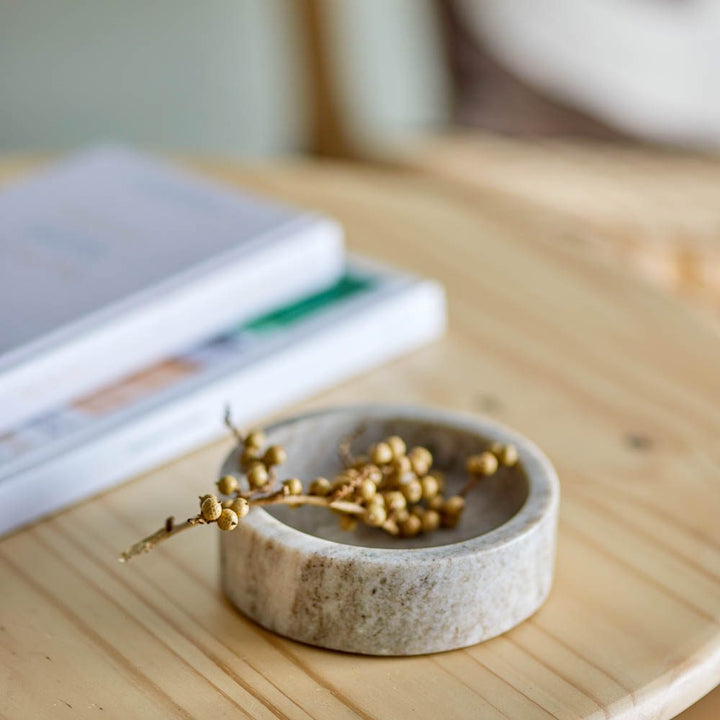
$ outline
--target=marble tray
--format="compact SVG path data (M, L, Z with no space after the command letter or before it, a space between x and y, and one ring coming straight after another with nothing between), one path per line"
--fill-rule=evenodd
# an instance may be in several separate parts
M354 532L341 531L334 516L321 508L275 506L268 510L255 507L234 532L221 534L221 573L224 592L243 613L274 632L309 644L338 650L377 655L411 655L449 650L474 644L503 633L534 613L549 595L553 574L559 489L556 473L546 456L526 438L486 418L419 407L374 406L332 409L293 417L267 429L269 440L286 446L289 461L282 468L281 478L295 476L306 480L318 475L332 476L341 466L336 449L341 439L361 427L364 433L356 440L357 451L391 434L399 434L411 445L424 445L432 451L436 466L445 472L450 491L457 491L467 480L464 459L495 441L517 445L520 464L480 483L467 497L467 506L458 527L410 539L400 539L361 525ZM235 451L226 460L221 472L234 471L237 463Z

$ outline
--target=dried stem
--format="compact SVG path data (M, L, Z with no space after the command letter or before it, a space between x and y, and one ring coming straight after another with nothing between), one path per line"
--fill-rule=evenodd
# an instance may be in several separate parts
M469 481L465 484L458 494L464 498L475 486L479 481L484 478L477 476L472 476Z
M351 433L343 438L340 442L338 448L338 453L343 464L347 468L352 467L355 463L357 459L352 455L351 448L353 442L364 433L366 428L364 424L361 424Z
M382 524L381 529L390 534L396 536L399 534L399 528L397 524L394 519L388 519Z
M164 526L147 537L131 546L120 555L118 560L123 563L127 562L136 556L150 551L158 544L190 528L208 523L199 515L188 519L181 524L175 525L171 518L168 518Z
M283 495L281 490L269 495L250 499L251 506L262 506L276 504L283 504L291 506L313 505L323 507L353 515L362 515L366 509L361 505L346 501L307 495ZM175 525L172 518L168 518L164 526L147 537L128 548L119 556L118 560L124 563L136 556L148 552L162 542L192 527L211 524L199 515L188 519L183 523Z
M358 472L357 476L351 479L345 483L334 492L332 493L331 498L333 502L342 500L350 495L361 486L364 481L370 476L366 469Z
M350 514L364 514L365 508L359 504L340 500L331 500L331 498L308 495L283 495L281 490L268 496L251 500L251 506L259 506L275 504L283 504L291 506L313 505L341 511Z
M501 467L491 475L472 475L468 481L459 492L458 495L465 497L475 488L477 484L492 477L503 477L507 470L507 468L503 468Z
M244 436L234 423L233 423L231 415L231 409L229 405L225 407L223 420L224 424L228 428L235 438L241 448L244 438Z

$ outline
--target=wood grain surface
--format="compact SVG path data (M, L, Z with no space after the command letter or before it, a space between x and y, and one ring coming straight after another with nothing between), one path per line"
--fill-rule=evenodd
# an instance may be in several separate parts
M535 616L504 636L465 650L407 659L368 658L314 649L271 635L235 612L219 591L216 529L203 527L124 567L115 561L117 551L158 525L167 514L188 514L196 495L208 489L229 442L215 444L0 541L0 716L6 718L409 718L671 718L713 688L720 678L720 372L720 341L711 323L668 296L639 282L625 269L588 260L582 248L562 241L563 221L518 198L479 189L465 193L433 175L306 163L242 170L226 163L194 163L217 178L335 214L346 224L350 248L444 281L448 290L451 330L443 341L321 395L301 407L374 400L421 403L487 414L518 429L539 443L555 462L562 484L557 577L549 601ZM0 178L15 175L26 164L6 162ZM704 717L701 703L690 711L694 720Z
M594 256L625 264L650 280L720 317L720 158L640 147L631 147L602 143L510 139L476 133L458 133L424 139L404 150L406 162L471 191L481 189L515 197L543 211L560 214L565 222L565 241L577 243Z

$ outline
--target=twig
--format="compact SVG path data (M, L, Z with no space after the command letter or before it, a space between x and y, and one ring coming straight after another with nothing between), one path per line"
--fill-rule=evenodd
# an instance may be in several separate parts
M326 497L322 497L309 495L283 495L281 490L271 495L251 500L251 506L260 505L283 504L291 506L311 505L329 508L351 514L362 514L366 511L363 506L356 503L340 500L332 500Z
M231 409L229 405L226 405L223 420L225 425L230 431L236 439L238 443L241 448L244 440L244 437L242 433L233 422L231 416Z
M364 433L366 428L365 424L360 424L354 431L343 438L340 442L338 448L338 453L343 464L347 468L351 467L356 463L356 458L352 455L351 448L353 442Z
M458 494L464 498L475 486L481 479L485 479L480 476L472 476L469 481L465 484Z
M328 498L306 495L283 495L281 490L272 494L251 500L251 506L261 506L275 504L283 504L291 506L310 505L325 507L334 510L353 515L361 515L365 512L365 508L359 504L340 500L334 501ZM190 528L200 525L209 525L210 523L198 515L187 520L179 525L175 525L171 516L167 519L164 526L147 537L136 543L127 549L119 556L118 560L124 563L136 556L148 552L162 542Z
M388 519L382 524L381 529L394 536L399 535L399 528L396 522L392 519Z
M491 478L502 478L506 477L509 470L507 467L500 467L490 475L482 475L478 474L472 475L470 479L463 487L458 494L462 497L466 497L469 492L480 482L489 480Z
M164 527L158 530L147 537L131 546L120 555L118 560L123 563L127 562L137 555L148 552L161 542L190 528L207 523L201 516L195 516L176 526L170 517L167 519Z

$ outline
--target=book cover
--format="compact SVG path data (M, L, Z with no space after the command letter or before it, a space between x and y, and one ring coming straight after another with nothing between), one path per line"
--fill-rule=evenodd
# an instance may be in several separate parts
M7 427L42 410L97 387L220 330L231 321L256 315L336 281L344 263L341 227L328 218L290 208L214 184L122 147L102 147L78 154L39 175L0 190L0 428Z
M0 533L94 493L225 434L222 417L225 406L230 406L237 423L251 423L275 410L418 347L440 336L445 326L444 292L437 283L395 272L355 259L337 284L277 310L230 326L217 336L152 365L135 374L87 396L63 404L0 435Z

